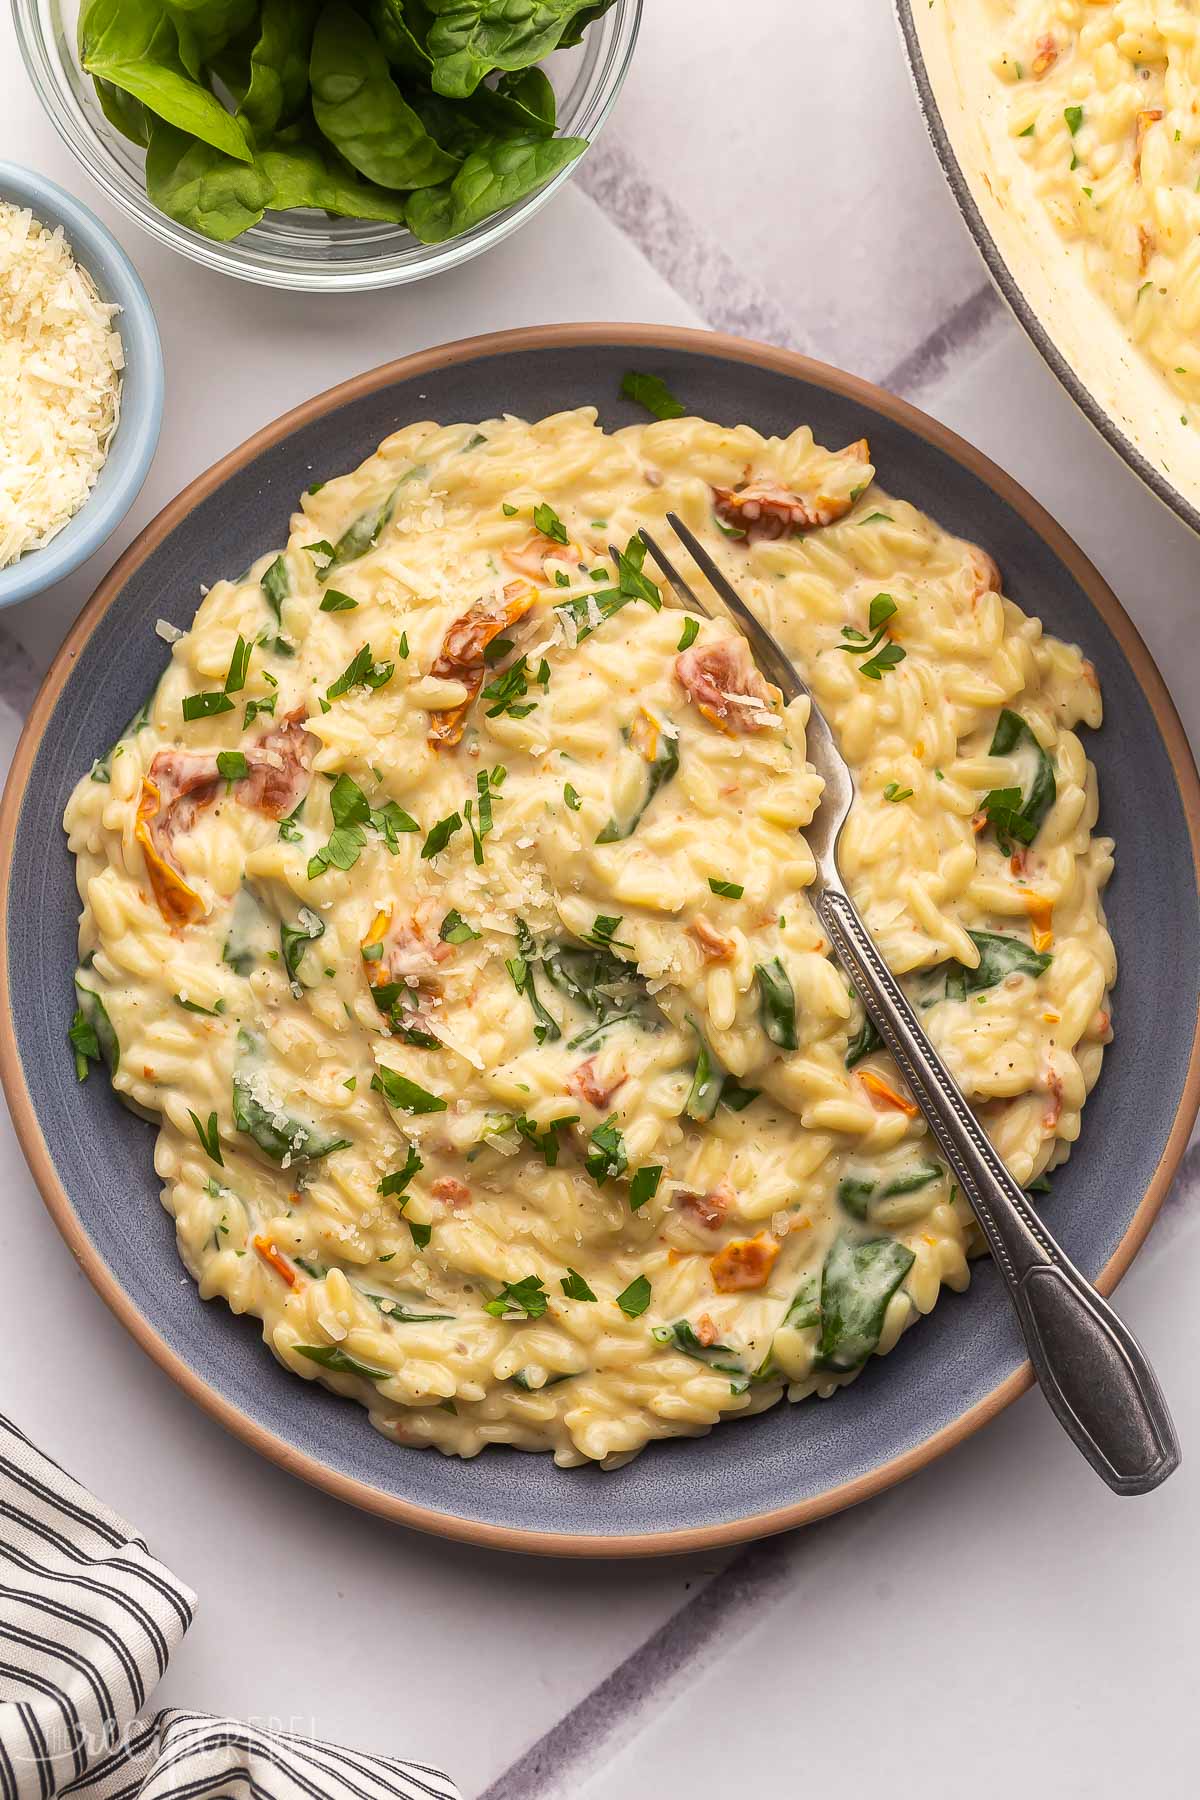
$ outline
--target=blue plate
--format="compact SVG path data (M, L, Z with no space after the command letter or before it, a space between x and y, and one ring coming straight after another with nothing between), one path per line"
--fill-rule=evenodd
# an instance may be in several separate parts
M30 170L0 160L0 200L31 209L35 219L52 231L61 225L77 263L89 273L103 301L121 306L114 323L121 336L125 355L120 418L95 486L77 513L44 549L29 552L0 571L0 609L50 589L101 547L127 513L141 489L157 446L163 410L164 371L161 347L153 309L138 274L117 240L93 213L56 184Z
M648 1554L724 1544L802 1523L881 1490L975 1430L1028 1384L1018 1335L990 1264L979 1264L967 1296L944 1295L935 1312L831 1402L784 1406L698 1439L655 1444L620 1471L558 1470L549 1458L494 1448L470 1463L395 1446L373 1431L362 1409L283 1371L261 1342L258 1323L203 1302L181 1271L152 1166L153 1130L124 1111L101 1080L77 1086L66 1045L78 906L60 818L74 781L114 739L160 674L167 657L152 628L159 614L189 618L200 583L242 571L256 555L285 541L295 497L312 482L353 468L388 434L416 419L473 420L512 411L531 418L592 402L609 428L644 417L618 394L626 369L651 369L701 415L782 435L805 421L831 446L868 435L882 484L996 555L1010 596L1059 635L1081 643L1099 671L1111 724L1086 742L1100 772L1101 828L1117 837L1117 872L1105 900L1120 959L1118 1032L1086 1111L1082 1141L1044 1204L1053 1227L1082 1269L1109 1291L1139 1247L1184 1148L1200 1097L1197 837L1200 785L1181 725L1143 643L1096 571L1027 494L949 431L870 385L784 352L693 331L593 325L520 331L445 347L372 372L308 403L261 433L186 490L134 543L86 608L50 673L21 742L0 819L0 870L8 886L0 930L0 1067L21 1141L49 1209L95 1285L148 1351L202 1404L260 1451L349 1501L409 1524L476 1542L558 1554Z

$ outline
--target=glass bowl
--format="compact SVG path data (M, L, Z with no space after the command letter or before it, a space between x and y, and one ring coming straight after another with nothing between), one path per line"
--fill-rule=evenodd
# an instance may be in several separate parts
M165 217L145 196L142 151L111 127L100 109L90 79L81 71L76 51L77 0L11 0L21 53L39 98L64 141L100 188L143 229L192 260L250 282L296 290L357 291L407 283L458 265L506 238L546 203L578 165L578 158L531 196L446 243L426 246L396 224L336 218L311 209L270 214L235 241L218 244ZM616 100L635 46L643 0L618 0L607 14L587 28L581 46L553 54L544 65L558 96L560 134L595 139Z

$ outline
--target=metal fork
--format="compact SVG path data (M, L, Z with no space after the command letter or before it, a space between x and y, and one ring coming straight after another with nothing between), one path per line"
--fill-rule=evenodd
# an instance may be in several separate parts
M876 947L842 881L836 856L839 838L855 796L854 779L827 723L783 648L748 608L700 542L675 514L666 519L748 641L760 670L790 701L808 695L807 755L825 785L822 804L805 834L819 870L814 908L975 1212L1011 1301L1043 1393L1065 1430L1100 1476L1120 1495L1147 1493L1166 1479L1180 1463L1180 1450L1167 1406L1146 1355L1123 1321L1069 1260L1009 1174ZM688 610L713 615L645 530L640 539Z

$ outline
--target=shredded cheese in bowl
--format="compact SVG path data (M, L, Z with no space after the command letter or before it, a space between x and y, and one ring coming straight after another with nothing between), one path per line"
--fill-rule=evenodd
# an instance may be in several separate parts
M123 343L111 320L119 307L102 301L89 275L76 263L61 227L51 232L27 210L0 200L0 569L50 542L82 506L98 477L119 419Z

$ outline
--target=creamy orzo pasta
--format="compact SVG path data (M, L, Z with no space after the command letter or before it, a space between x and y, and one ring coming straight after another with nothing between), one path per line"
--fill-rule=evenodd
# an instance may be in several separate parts
M1089 277L1137 345L1184 402L1200 402L1200 13L1186 0L992 0L990 63L1001 84L994 94L1007 134L1026 164L1038 200L1064 239L1080 247Z
M679 511L798 660L856 771L860 794L843 839L842 866L873 933L1018 1180L1030 1185L1066 1156L1103 1055L1115 961L1099 905L1112 845L1096 835L1096 779L1073 727L1101 722L1091 666L1005 598L991 558L877 487L865 442L831 454L802 427L783 441L686 417L606 434L586 407L542 420L404 428L362 466L305 494L285 549L208 591L145 710L75 789L65 816L83 904L74 1042L81 1071L102 1057L121 1096L160 1122L155 1163L184 1261L205 1294L255 1316L283 1365L357 1399L394 1440L470 1456L491 1442L552 1451L559 1463L615 1462L660 1438L838 1387L968 1274L974 1222L815 920L805 833L821 789L805 758L806 701L784 708L728 625L680 612L642 564L635 533Z

